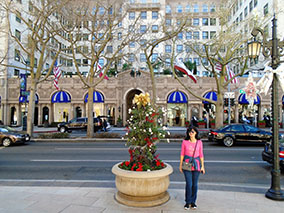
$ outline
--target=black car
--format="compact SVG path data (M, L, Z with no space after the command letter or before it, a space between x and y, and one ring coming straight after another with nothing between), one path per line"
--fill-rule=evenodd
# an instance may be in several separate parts
M19 143L23 144L26 142L30 141L30 136L27 134L23 132L18 131L8 126L0 125L0 144L1 144L6 147L10 146L13 144Z
M273 164L273 155L272 146L271 142L267 142L264 147L264 151L262 153L262 157L263 161L265 161L271 164ZM282 139L280 140L279 141L279 158L281 170L284 171L284 140Z
M229 147L233 146L235 143L240 142L268 142L270 141L272 137L272 133L253 126L246 124L231 124L220 128L216 130L210 130L208 134L208 137L209 141L213 141L217 142L222 143L226 146Z
M63 132L70 132L73 130L86 130L88 125L88 118L84 117L78 117L80 118L75 118L67 122L63 122L58 124L58 131ZM101 119L97 118L94 118L94 130L95 132L102 129L103 128Z

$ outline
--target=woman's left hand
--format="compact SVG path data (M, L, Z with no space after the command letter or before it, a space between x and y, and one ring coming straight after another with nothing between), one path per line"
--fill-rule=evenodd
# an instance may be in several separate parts
M205 168L203 167L202 166L200 170L202 174L205 174Z

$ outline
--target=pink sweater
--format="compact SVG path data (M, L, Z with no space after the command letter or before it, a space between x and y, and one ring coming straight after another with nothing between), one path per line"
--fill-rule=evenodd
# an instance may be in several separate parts
M196 143L193 143L188 140L183 140L181 150L181 154L179 155L183 156L188 155L188 156L193 157L193 154ZM198 140L198 142L194 156L194 158L198 157L200 158L204 158L203 151L203 145L201 140ZM199 161L197 160L198 169L196 170L200 171L201 166ZM186 161L188 162L189 160L187 159ZM195 170L194 168L191 170Z

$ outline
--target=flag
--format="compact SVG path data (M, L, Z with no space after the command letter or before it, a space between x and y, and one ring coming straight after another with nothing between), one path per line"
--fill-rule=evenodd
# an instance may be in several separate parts
M221 71L222 70L222 66L218 61L216 65L216 70Z
M226 68L228 79L228 80L232 79L235 75L233 71L232 71L228 65L227 64ZM231 82L233 84L238 84L239 83L239 79L238 78L234 78ZM226 82L227 81L227 77L225 77Z
M101 70L103 68L99 65L101 64L97 64L98 71L99 70ZM102 77L103 76L103 72L101 71L99 75L99 77ZM109 80L108 76L106 74L104 78L104 79Z
M58 67L57 63L57 59L54 64L53 72L54 74L54 83L53 83L56 89L59 90L58 81L61 76L61 71L60 67Z
M190 77L196 84L197 82L197 80L193 73L188 69L187 68L184 64L183 62L179 61L177 61L174 66L174 68L184 73Z

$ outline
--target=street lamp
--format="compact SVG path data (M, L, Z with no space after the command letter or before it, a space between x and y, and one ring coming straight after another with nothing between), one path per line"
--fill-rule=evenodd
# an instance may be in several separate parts
M278 80L275 72L273 72L272 95L271 99L272 103L272 115L273 119L272 130L272 136L273 158L273 167L271 173L272 176L270 189L266 192L265 197L275 200L284 200L284 196L283 192L280 187L280 176L279 153L279 126L278 119L279 115L278 106ZM268 41L265 34L263 30L259 28L254 28L251 34L254 38L254 41L248 43L248 53L249 57L253 59L259 56L260 52L261 43L256 41L256 37L260 32L263 38L262 45L262 54L266 57L271 57L271 63L270 65L274 71L279 66L282 61L280 61L280 56L283 56L284 41L280 41L277 37L277 20L274 15L274 17L272 20L272 39Z

